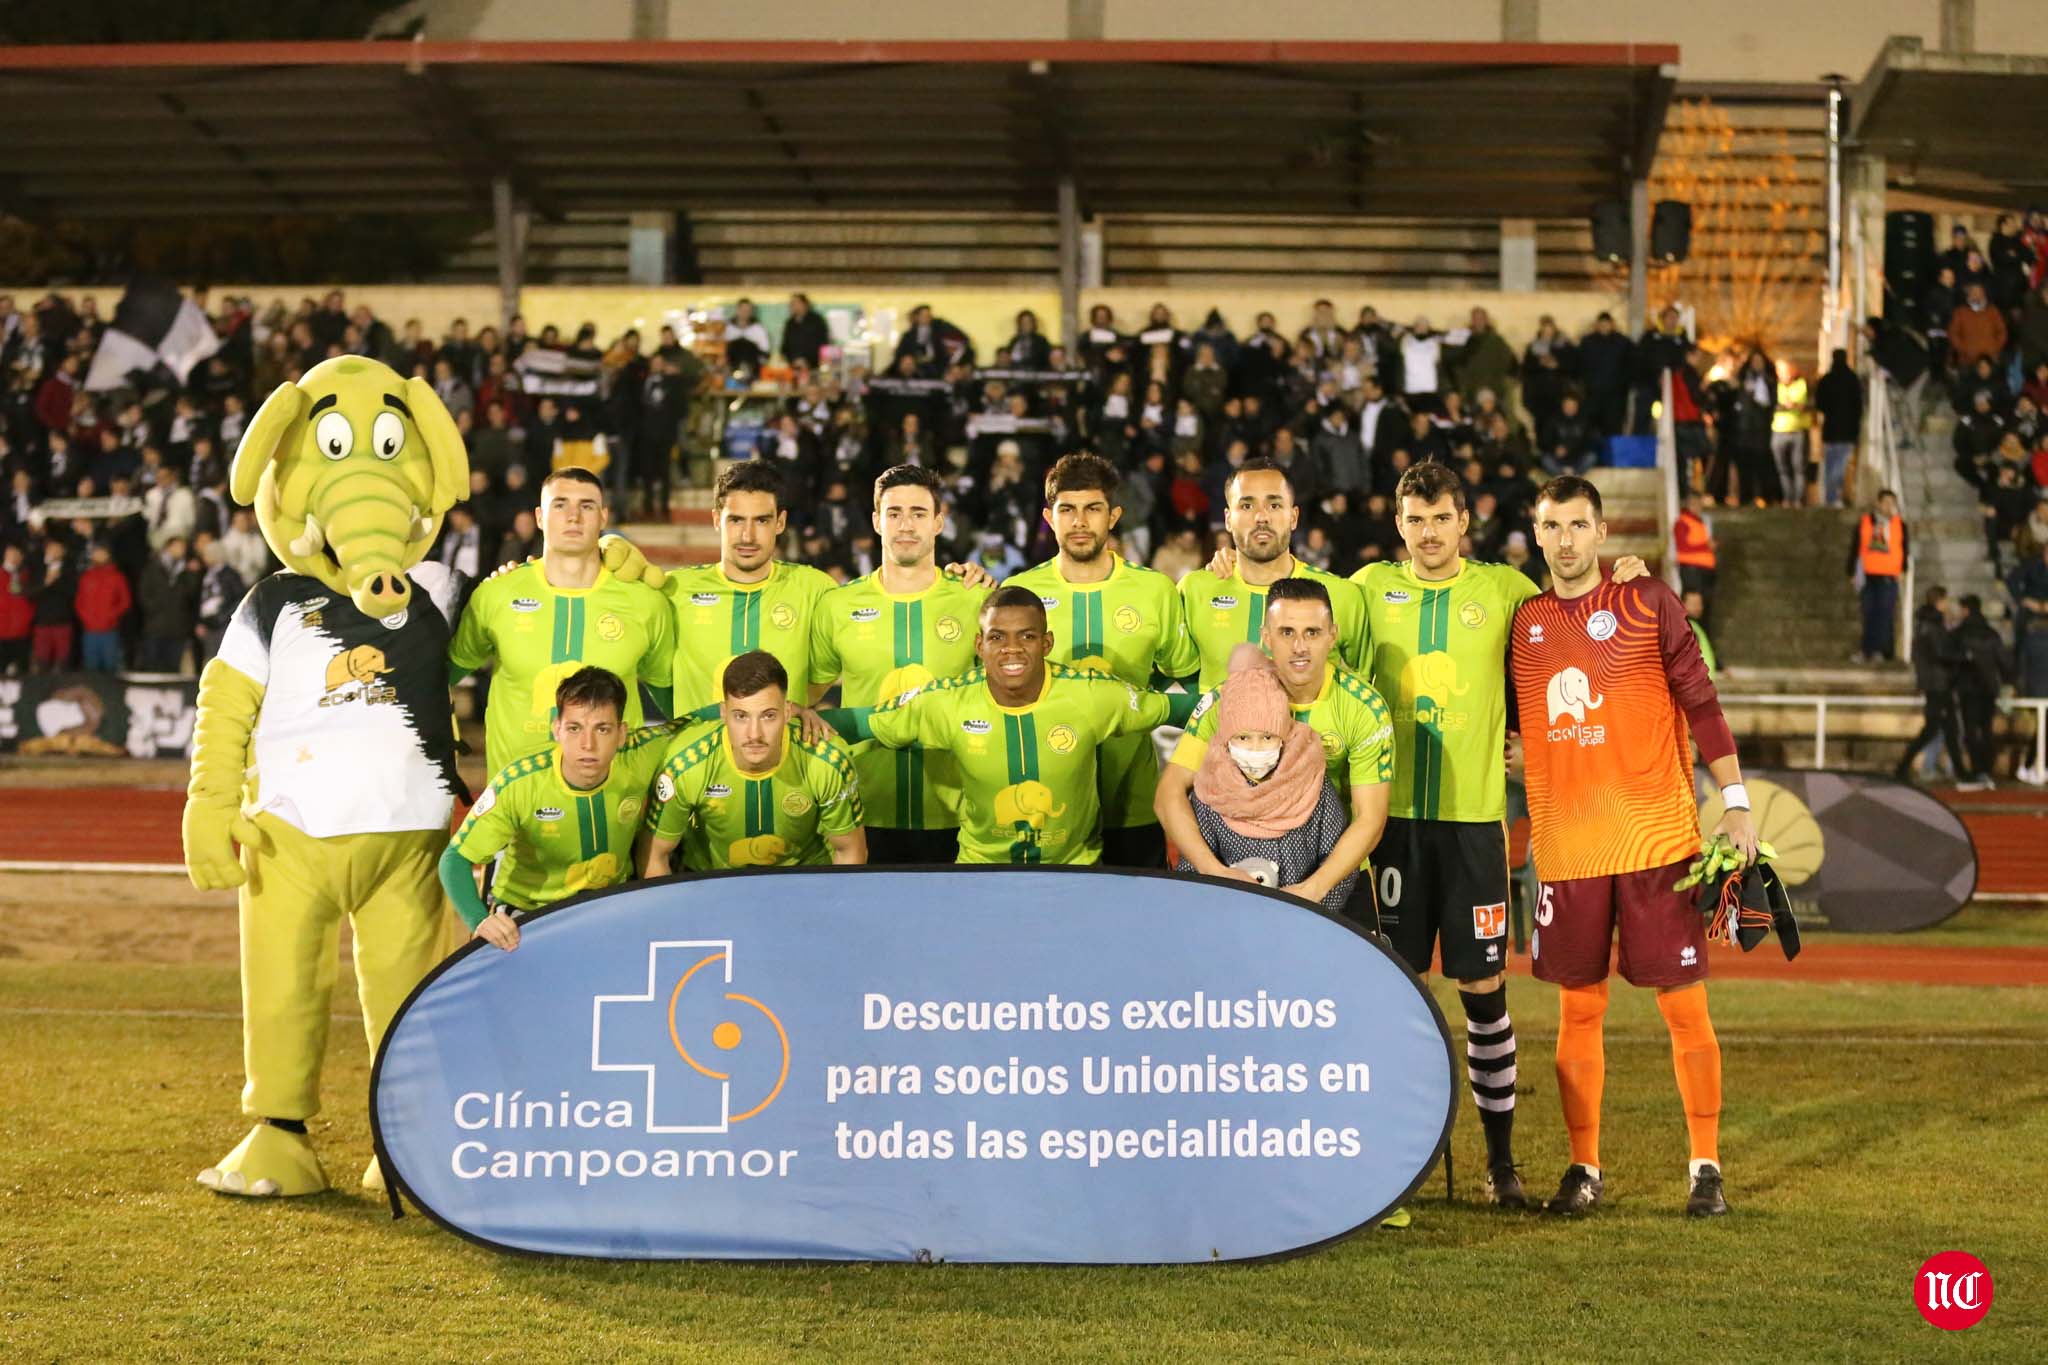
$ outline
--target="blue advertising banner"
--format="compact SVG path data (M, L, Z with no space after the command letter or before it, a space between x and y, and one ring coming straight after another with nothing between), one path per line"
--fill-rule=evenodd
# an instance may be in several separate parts
M1443 1015L1407 967L1364 935L1280 893L1219 881L1094 869L843 869L763 870L638 884L567 903L526 922L516 951L472 944L422 983L387 1031L372 1080L372 1121L386 1179L447 1228L497 1248L598 1257L1145 1263L1251 1259L1309 1249L1373 1223L1413 1193L1442 1150L1460 1087Z

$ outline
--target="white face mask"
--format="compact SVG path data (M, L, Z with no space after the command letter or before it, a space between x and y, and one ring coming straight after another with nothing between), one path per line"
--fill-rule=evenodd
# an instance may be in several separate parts
M1276 768L1281 757L1281 748L1255 749L1232 743L1228 747L1231 758L1250 781L1261 781Z

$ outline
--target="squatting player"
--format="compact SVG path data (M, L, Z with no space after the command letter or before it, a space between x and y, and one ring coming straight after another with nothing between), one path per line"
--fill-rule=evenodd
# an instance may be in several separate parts
M1078 453L1062 457L1046 475L1044 518L1059 539L1057 557L1018 573L1007 581L1038 593L1054 629L1050 659L1083 670L1109 673L1140 689L1176 683L1194 691L1201 660L1185 627L1181 596L1167 575L1126 561L1108 545L1122 511L1114 503L1120 480L1114 466L1097 455ZM1153 807L1159 772L1158 752L1149 733L1131 733L1108 740L1097 754L1104 865L1162 869L1165 865L1165 841Z
M1366 868L1384 828L1394 767L1393 725L1386 703L1363 678L1331 661L1338 633L1327 587L1317 579L1301 576L1273 583L1263 606L1260 643L1273 660L1295 716L1317 733L1325 754L1327 775L1346 800L1350 823L1335 849L1309 881L1286 890L1305 899L1318 902L1343 878ZM1188 796L1209 745L1216 741L1216 689L1202 696L1158 783L1157 810L1166 833L1198 873L1242 880L1247 876L1215 859L1200 834ZM1359 876L1347 913L1366 926L1375 924L1370 874Z
M720 722L672 741L656 776L639 858L643 876L668 876L674 849L684 846L686 866L699 871L740 867L866 863L862 808L852 757L835 737L809 742L792 716L788 675L775 655L756 649L734 658L722 672Z
M607 524L604 487L596 475L582 468L566 467L542 482L538 521L544 538L541 557L485 579L472 592L450 646L450 682L495 662L485 710L486 757L490 772L500 772L515 759L549 742L558 682L589 664L618 675L627 690L622 725L631 729L643 720L637 684L645 681L661 700L670 684L675 647L672 614L659 589L637 582L621 582L605 567L600 540Z
M845 707L873 707L934 680L966 672L974 663L974 626L985 591L938 567L935 546L947 514L942 481L934 471L907 463L885 470L875 481L872 521L884 552L875 572L832 589L819 600L809 627L813 695L837 681ZM853 747L853 758L865 814L868 859L879 864L951 864L958 858L958 768L950 752L914 744L894 749L868 740Z
M817 602L836 584L819 569L777 558L777 547L788 522L784 479L771 461L755 460L730 465L716 480L714 502L720 546L719 562L668 572L662 587L673 610L674 715L718 704L724 667L734 657L758 649L772 653L801 688L811 676L811 625Z
M1672 889L1699 852L1699 828L1692 773L1692 738L1723 793L1726 811L1719 827L1749 861L1758 847L1732 739L1680 601L1655 578L1616 584L1602 575L1596 553L1606 534L1599 491L1585 479L1563 475L1544 486L1536 507L1536 534L1553 576L1552 589L1522 604L1514 620L1511 667L1525 757L1532 853L1542 883L1532 946L1534 974L1562 988L1556 1068L1572 1159L1547 1209L1572 1215L1597 1207L1604 1189L1598 1147L1609 953L1619 927L1619 970L1630 983L1655 989L1669 1033L1690 1141L1688 1216L1726 1213L1717 1148L1722 1058L1707 1006L1705 924L1689 893Z
M553 692L553 743L519 757L499 773L471 809L442 856L439 869L441 883L471 932L507 951L517 947L520 930L508 910L535 911L578 892L625 882L632 871L630 851L646 810L649 787L670 741L685 730L687 722L672 722L629 731L623 719L629 696L622 679L601 667L587 666L566 677ZM478 896L475 869L503 853L491 890L494 909Z
M1338 659L1349 669L1362 668L1369 651L1365 614L1357 586L1294 557L1289 546L1301 517L1286 468L1268 457L1248 458L1226 483L1226 524L1236 550L1219 550L1208 567L1189 572L1180 583L1187 627L1200 658L1199 687L1205 691L1218 687L1226 674L1231 651L1242 642L1260 642L1268 593L1272 584L1291 578L1308 578L1325 585L1336 623Z
M1053 641L1042 600L1029 589L1006 585L989 594L981 609L975 643L980 665L962 675L933 682L874 711L855 708L824 713L841 733L899 746L916 740L931 749L947 748L958 761L962 781L959 862L1007 864L1096 864L1101 857L1097 748L1111 737L1184 722L1196 699L1192 693L1168 694L1139 690L1108 674L1079 670L1048 660Z

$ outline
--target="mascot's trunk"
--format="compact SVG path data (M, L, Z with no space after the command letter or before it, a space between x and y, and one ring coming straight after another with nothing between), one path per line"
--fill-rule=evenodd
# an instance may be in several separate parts
M367 615L383 619L407 608L412 587L405 573L409 536L415 520L414 508L404 486L396 481L366 474L329 481L317 493L313 512L344 577L354 604Z

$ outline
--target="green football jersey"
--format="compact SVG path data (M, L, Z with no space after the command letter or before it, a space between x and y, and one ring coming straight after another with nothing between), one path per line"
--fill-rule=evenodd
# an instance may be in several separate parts
M928 588L917 594L891 594L883 589L878 572L833 588L819 600L811 622L811 681L816 684L840 683L844 707L873 707L934 680L964 672L975 663L974 640L983 590L968 588L956 578L940 574ZM952 754L916 745L896 750L873 741L862 741L851 749L869 825L889 829L949 829L958 825L959 776Z
M1198 650L1200 662L1199 687L1206 692L1218 686L1225 675L1230 653L1239 643L1260 641L1268 589L1246 584L1238 573L1223 579L1206 569L1197 569L1186 575L1179 584L1188 630ZM1348 668L1361 669L1370 649L1369 631L1359 590L1352 583L1295 559L1291 577L1311 578L1323 583L1330 594L1337 637L1335 655Z
M621 678L628 688L624 724L637 727L643 719L638 683L669 686L675 651L673 617L660 592L643 584L621 582L602 568L591 588L561 589L548 584L540 561L532 561L480 583L472 593L449 647L450 662L467 672L494 663L485 712L486 761L492 772L501 771L517 758L551 742L555 692L563 678L585 666L601 666Z
M737 584L726 577L720 564L694 566L668 572L662 589L673 607L675 652L673 672L676 713L681 715L721 701L722 673L732 657L761 648L774 655L788 672L792 704L808 704L812 615L818 600L836 585L829 576L810 566L775 560L767 578L756 584Z
M1528 577L1512 566L1462 561L1453 577L1430 582L1417 577L1409 563L1375 563L1353 576L1363 591L1373 644L1369 675L1375 687L1392 702L1397 766L1389 812L1399 818L1493 823L1505 817L1506 663L1510 631L1518 606L1541 591Z
M680 841L685 866L701 871L739 867L817 865L831 862L827 836L849 834L864 823L852 757L835 737L814 745L804 741L796 722L786 727L782 759L771 771L753 772L742 767L732 747L727 727L721 722L671 744L655 778L648 825L659 837Z
M552 743L517 759L499 773L468 814L452 839L456 850L471 863L486 863L504 852L490 889L494 898L518 909L535 910L582 891L623 883L632 875L632 845L646 811L649 787L671 743L696 727L680 720L636 730L625 738L602 785L589 791L572 786L562 774L560 746Z
M1324 750L1327 774L1350 809L1351 788L1386 783L1395 779L1394 724L1387 704L1364 678L1334 664L1329 666L1319 695L1307 706L1291 705L1292 714L1316 732ZM1210 744L1217 741L1217 692L1213 690L1203 695L1174 749L1171 761L1192 771L1199 769Z
M980 666L891 701L867 718L874 737L891 746L920 742L930 749L949 749L959 762L962 786L958 861L965 863L1088 864L1099 862L1101 849L1097 775L1097 746L1116 734L1147 733L1167 720L1171 707L1165 694L1137 689L1112 676L1049 662L1038 701L1013 709L996 703Z
M1110 577L1095 583L1071 584L1061 574L1057 557L1021 572L1004 584L1026 587L1040 596L1046 607L1053 646L1050 658L1082 670L1107 672L1140 689L1151 687L1155 674L1170 680L1196 675L1201 661L1185 626L1181 598L1173 582L1160 572L1128 563L1112 552ZM1127 828L1157 823L1153 807L1158 775L1157 751L1149 732L1120 736L1105 743L1098 754L1098 783L1103 825L1107 828Z

